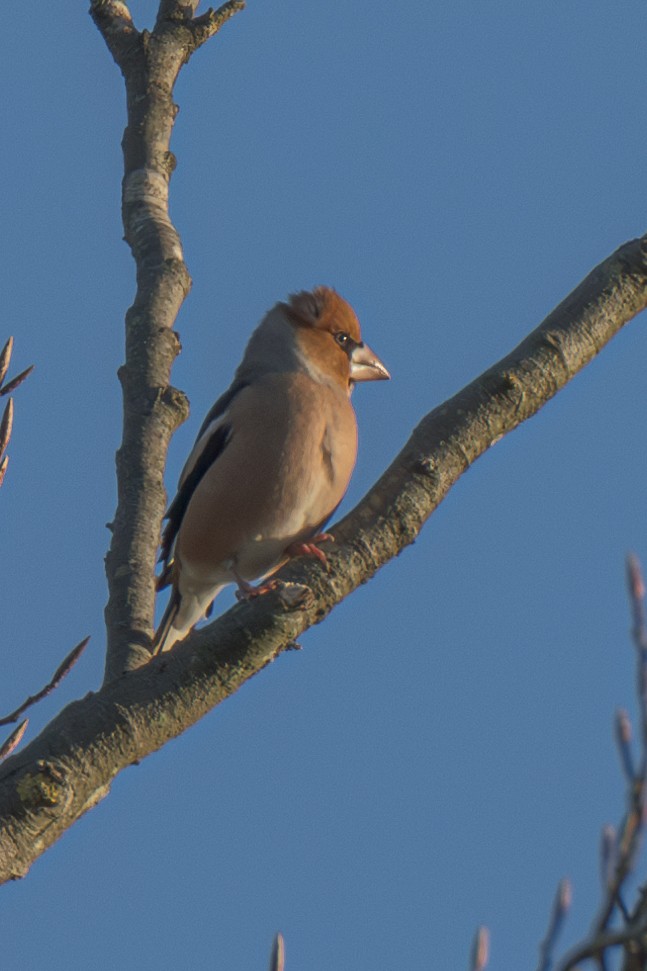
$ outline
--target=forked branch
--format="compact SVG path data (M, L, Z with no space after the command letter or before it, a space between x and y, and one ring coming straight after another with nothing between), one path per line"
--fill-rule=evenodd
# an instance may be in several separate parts
M569 382L630 319L647 306L647 239L627 243L595 269L546 320L503 360L423 419L397 458L357 507L333 529L336 538L335 551L329 555L329 572L305 560L294 561L277 574L280 580L307 585L311 595L295 604L279 590L251 603L240 603L203 630L196 631L171 652L106 685L98 693L67 706L33 743L4 762L0 775L0 881L23 875L36 857L54 842L79 816L107 794L112 779L126 766L139 761L193 724L277 656L415 538L425 522L468 466L494 443L540 409L545 402Z
M241 686L413 540L455 482L483 452L533 414L572 379L630 319L647 306L647 240L630 241L600 265L521 345L453 398L425 417L390 467L353 512L333 528L337 543L329 558L329 571L302 560L288 564L278 575L280 580L305 585L311 594L296 600L277 591L251 603L239 604L204 630L195 632L167 656L148 662L154 603L154 563L165 500L162 477L169 437L188 412L184 396L170 387L170 369L179 347L172 327L190 284L178 235L168 216L168 184L175 161L168 148L176 109L171 96L178 72L196 46L195 2L164 0L153 32L136 31L126 4L118 0L93 0L91 12L125 78L128 100L128 121L123 142L125 168L122 205L125 233L137 265L137 294L126 316L126 360L120 374L124 398L124 431L117 459L118 503L107 567L110 595L106 613L108 640L106 679L101 690L65 708L30 745L7 760L0 770L0 881L24 875L33 861L85 812L105 796L115 775L177 736Z
M168 206L169 181L176 163L169 146L177 108L173 101L173 89L180 70L192 53L244 5L236 0L194 19L198 0L162 0L153 32L137 31L126 3L116 0L92 0L91 13L125 79L128 118L123 140L124 174L122 189L122 215L125 235L137 267L137 291L133 305L126 314L126 355L119 376L122 385L124 417L122 442L117 454L118 503L112 529L112 543L105 563L110 594L106 610L107 642L106 681L148 662L155 603L154 572L160 522L166 505L163 476L170 437L189 414L185 396L171 387L171 367L180 348L173 326L191 284L178 233L170 218Z

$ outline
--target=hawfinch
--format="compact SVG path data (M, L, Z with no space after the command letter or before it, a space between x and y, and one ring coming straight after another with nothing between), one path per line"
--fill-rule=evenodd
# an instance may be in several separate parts
M356 459L357 447L356 417L349 398L355 382L388 379L389 372L361 338L360 327L352 307L333 290L323 286L291 296L287 303L278 303L261 322L252 335L230 389L221 396L206 417L179 480L178 492L167 512L160 557L164 564L159 586L172 585L170 600L154 639L152 652L168 651L208 613L215 597L226 584L237 583L241 597L250 597L271 588L271 582L255 589L249 581L270 576L293 555L313 555L326 562L315 542L330 538L320 532L345 494Z

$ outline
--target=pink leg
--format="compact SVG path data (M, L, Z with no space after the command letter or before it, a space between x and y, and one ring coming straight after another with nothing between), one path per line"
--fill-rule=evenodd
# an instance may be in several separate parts
M307 556L312 556L316 558L326 567L328 562L325 553L315 544L325 542L334 542L334 538L331 534L323 532L314 536L311 542L305 543L294 543L287 547L285 551L286 557ZM249 600L263 595L276 589L280 584L280 580L269 578L256 586L241 578L232 568L233 574L238 585L236 596L238 600Z
M247 600L255 598L276 589L279 584L278 580L269 579L258 585L254 585L243 579L235 573L234 573L238 586L236 593L237 600Z
M287 547L285 551L286 555L290 557L301 556L312 556L316 558L325 566L327 565L327 558L325 554L316 544L329 541L334 543L334 538L331 534L325 533L318 533L310 543L294 543Z

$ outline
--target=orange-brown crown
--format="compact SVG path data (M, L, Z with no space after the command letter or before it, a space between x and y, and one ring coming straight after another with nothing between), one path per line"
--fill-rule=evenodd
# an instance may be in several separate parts
M290 296L289 303L285 305L287 314L297 325L314 327L330 333L345 332L357 343L361 340L360 326L356 315L349 303L340 296L334 289L324 286L319 286L310 291L302 291Z
M361 342L360 324L352 307L331 287L319 286L310 291L304 291L291 295L288 302L283 307L287 317L297 328L296 341L313 367L348 386L350 382L350 366L349 353L353 346ZM350 338L347 351L338 341L338 336L345 334Z

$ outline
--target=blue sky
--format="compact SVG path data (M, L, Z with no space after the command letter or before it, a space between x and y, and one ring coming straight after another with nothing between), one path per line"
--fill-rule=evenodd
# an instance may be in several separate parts
M25 881L3 888L3 949L6 965L21 969L265 968L274 932L286 935L287 971L464 968L477 924L491 928L493 967L534 967L558 879L570 876L575 896L563 944L584 933L599 900L598 845L601 826L621 816L624 794L610 729L618 705L634 710L634 676L623 558L633 548L646 562L645 323L639 317L545 410L491 450L464 476L412 546L282 657L188 733L115 781L112 793L36 864ZM249 333L265 310L289 292L322 283L335 286L358 310L366 338L392 372L392 382L357 388L360 458L343 510L351 508L403 444L419 418L516 345L593 266L626 240L644 232L647 128L641 111L647 18L643 3L422 2L249 3L193 60L180 77L171 206L195 285L177 323L184 348L173 377L192 399L192 417L172 442L167 483L170 492L205 411L230 380ZM133 296L133 265L122 237L119 208L124 97L120 77L82 4L41 4L20 32L16 23L0 37L3 110L1 286L4 336L15 335L15 371L35 362L33 377L18 391L9 473L0 497L4 538L0 563L4 647L0 710L8 711L45 682L64 654L87 633L93 634L87 654L57 693L33 712L29 738L66 702L99 686L102 671L105 528L115 509L114 453L119 441L123 315ZM151 24L155 3L132 1L137 26Z

